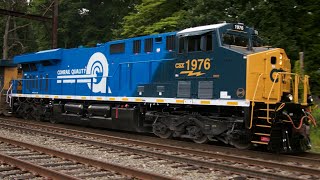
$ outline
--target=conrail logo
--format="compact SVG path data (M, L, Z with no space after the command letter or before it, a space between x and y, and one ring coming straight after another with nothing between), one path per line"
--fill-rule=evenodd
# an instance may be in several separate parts
M106 93L107 86L107 80L109 69L108 63L107 59L104 54L100 52L95 52L90 58L87 65L83 68L77 69L68 69L58 70L57 73L57 83L87 83L89 89L90 89L95 93ZM111 92L111 90L108 91Z

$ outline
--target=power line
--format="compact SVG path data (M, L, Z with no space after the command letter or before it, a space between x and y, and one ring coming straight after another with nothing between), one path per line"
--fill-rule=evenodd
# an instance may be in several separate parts
M4 9L0 9L0 14L5 15L13 16L23 18L39 21L45 22L49 22L53 20L52 19L51 17L47 17L43 16L30 14L18 12L17 11L13 11Z

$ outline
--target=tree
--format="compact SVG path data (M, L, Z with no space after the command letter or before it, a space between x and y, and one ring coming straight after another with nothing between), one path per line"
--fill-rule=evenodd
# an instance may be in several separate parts
M12 57L11 54L22 53L20 52L25 52L25 47L24 42L20 40L20 32L17 32L21 29L27 27L27 25L21 25L26 22L24 22L16 18L9 16L4 16L3 20L1 22L0 20L0 24L3 24L4 30L3 28L2 51L2 59L8 59ZM4 1L0 2L0 7L4 8L5 9L17 11L23 11L26 9L27 1L25 0L20 0L16 1L12 0L13 1Z
M113 39L112 29L119 29L119 24L124 16L128 14L133 8L133 7L138 0L121 0L123 1L115 0L108 1L100 0L85 0L81 1L71 0L62 0L60 3L59 14L59 37L64 37L60 39L59 47L76 47L81 45L90 46L94 46L98 43L102 43Z
M135 6L135 10L128 15L124 17L122 25L123 29L120 34L120 36L118 31L118 36L125 37L131 37L144 35L156 33L168 32L176 30L178 26L180 20L181 22L184 12L181 8L181 4L179 0L142 0L142 3Z

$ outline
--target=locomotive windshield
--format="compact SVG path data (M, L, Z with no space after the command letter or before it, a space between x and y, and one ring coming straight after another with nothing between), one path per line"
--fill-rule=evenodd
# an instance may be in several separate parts
M222 37L223 39L223 44L226 45L232 45L237 46L248 47L249 43L249 40L247 35L243 33L239 34L241 33L236 33L226 32L228 33L224 33Z
M249 37L247 33L239 33L227 32L222 34L222 41L223 45L235 46L248 48L251 49L251 46L253 47L260 47L264 46L264 44L262 40L258 35L254 34L251 37L252 45L249 44Z

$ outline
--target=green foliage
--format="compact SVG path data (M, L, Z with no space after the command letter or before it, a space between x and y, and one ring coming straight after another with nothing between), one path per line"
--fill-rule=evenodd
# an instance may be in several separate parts
M320 129L319 125L320 122L318 121L318 126L316 127L312 127L311 129L310 138L311 136L312 147L312 151L319 152L320 152ZM320 119L320 109L318 108L312 112L313 115L316 120L318 120Z
M123 28L120 35L122 37L131 37L144 35L158 33L174 31L178 28L178 24L182 19L182 11L180 11L180 4L178 0L141 0L143 2L135 7L135 11L124 17ZM114 31L118 34L120 32Z

